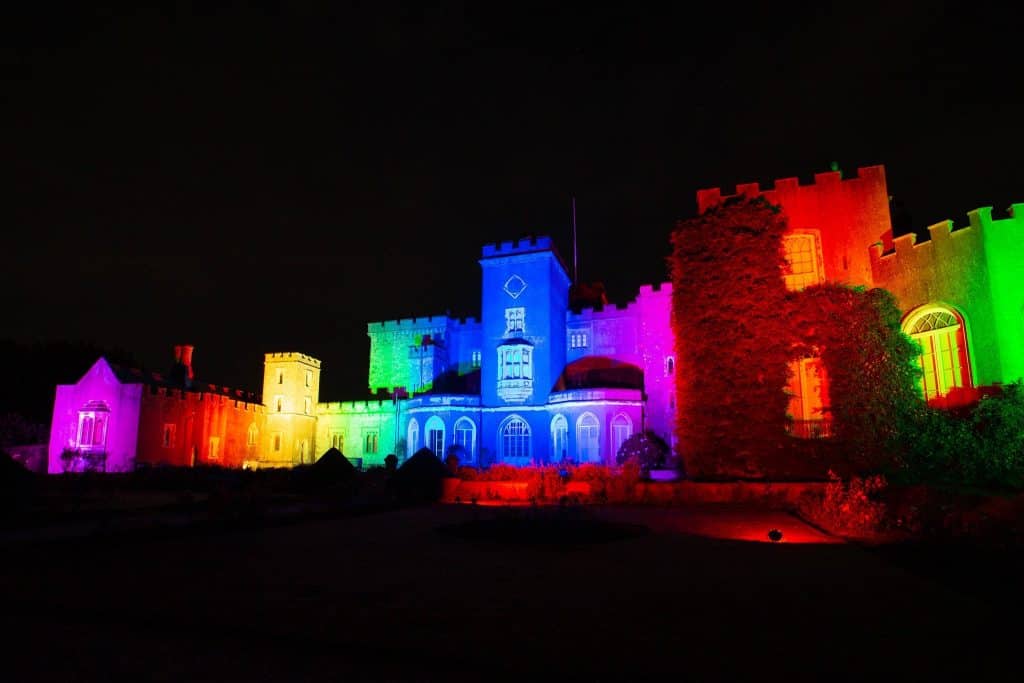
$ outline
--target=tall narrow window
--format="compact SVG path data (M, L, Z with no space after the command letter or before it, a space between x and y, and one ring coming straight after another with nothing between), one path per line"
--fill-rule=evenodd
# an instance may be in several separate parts
M829 397L827 373L820 357L809 357L792 361L789 366L790 376L787 392L789 396L788 412L792 420L789 429L791 435L800 438L824 438L832 436L831 419L828 408Z
M283 408L283 397L275 397L275 408L278 413L282 412Z
M918 359L922 372L921 386L925 399L931 402L942 399L955 388L971 386L968 354L962 319L955 311L941 307L928 307L917 312L907 319L903 329L920 345L921 353Z
M407 452L410 456L415 453L418 447L419 437L419 427L418 422L415 418L411 418L408 425L407 432Z
M470 419L463 417L456 421L454 428L454 443L461 448L465 462L472 462L475 458L475 425Z
M529 426L521 417L514 415L506 419L502 426L500 432L503 459L510 460L530 458L530 431Z
M306 370L305 375L305 386L308 388L313 386L313 370Z
M330 435L330 440L332 448L336 449L340 452L344 453L344 432L337 431L333 431Z
M620 413L614 417L611 424L612 440L612 455L617 456L622 446L632 433L632 423L627 415Z
M783 241L784 250L787 266L784 272L784 277L787 289L794 291L799 291L809 286L821 283L824 275L822 269L818 236L814 233L806 232L804 233L793 233L785 235Z
M276 452L280 452L282 445L282 437L280 432L275 432L272 439L273 451Z
M85 414L80 419L80 431L78 439L78 444L87 446L92 444L93 434L93 415Z
M594 414L588 412L583 414L577 421L577 449L579 462L592 462L600 460L599 440L600 430L600 423Z
M505 308L506 328L504 336L507 337L523 336L525 329L525 308L521 307Z
M254 424L250 424L247 434L247 445L251 447L257 445L258 435L258 427Z
M176 425L172 423L164 423L163 429L162 446L165 448L171 448L175 446L175 437Z
M438 416L432 416L426 421L424 429L426 441L426 446L439 458L444 456L445 436L445 427L443 422Z
M307 395L304 399L304 414L308 415L312 415L312 398Z
M277 372L277 384L282 385L284 382L284 370L282 369L278 369Z
M364 454L376 454L378 451L378 432L374 430L372 431L367 431L364 436Z
M562 415L557 415L552 419L551 426L551 433L552 445L551 460L554 462L560 462L569 458L568 449L568 424L566 418Z
M209 460L213 461L219 459L220 455L220 438L216 436L211 436L209 442Z
M675 365L674 361L674 357L670 356L665 358L665 375L670 376L674 374L674 369Z

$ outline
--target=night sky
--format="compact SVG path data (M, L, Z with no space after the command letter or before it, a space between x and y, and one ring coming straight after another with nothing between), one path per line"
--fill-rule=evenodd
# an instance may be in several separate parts
M834 161L851 177L859 166L883 164L903 221L917 228L948 218L965 224L968 209L1024 201L1021 53L1010 19L975 3L969 11L938 3L816 3L805 9L774 2L753 10L732 2L654 10L627 4L611 9L495 3L444 4L426 9L373 1L352 6L295 4L286 12L242 3L221 12L174 4L152 9L67 9L38 3L4 18L3 160L8 172L4 206L3 336L17 340L81 340L130 350L147 369L165 369L174 344L194 343L197 375L202 380L259 389L264 351L302 351L323 359L322 401L366 396L367 322L429 314L479 315L480 246L529 234L551 234L568 256L572 196L576 196L581 276L605 282L612 301L626 302L641 284L665 280L670 231L677 220L694 215L696 189L795 176L806 182Z

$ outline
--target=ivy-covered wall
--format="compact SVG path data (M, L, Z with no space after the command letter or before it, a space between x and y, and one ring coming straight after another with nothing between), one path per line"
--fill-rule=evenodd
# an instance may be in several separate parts
M690 475L699 478L740 477L783 477L809 474L808 467L818 466L821 475L841 457L861 468L872 468L881 456L898 412L920 402L915 383L914 347L899 327L900 316L893 297L886 292L835 284L818 285L799 292L787 291L783 277L785 262L782 239L788 227L782 210L762 197L735 196L678 225L672 236L673 322L678 370L676 435ZM800 440L787 435L787 382L791 360L820 356L829 378L831 417L836 436L826 445Z

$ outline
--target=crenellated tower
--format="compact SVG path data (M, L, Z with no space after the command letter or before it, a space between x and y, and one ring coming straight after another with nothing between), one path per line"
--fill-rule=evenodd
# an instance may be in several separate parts
M266 426L261 461L262 466L290 466L313 463L318 453L315 441L321 361L301 353L265 353L263 392L263 398L266 409Z
M518 241L484 246L480 261L483 271L482 304L482 328L483 356L481 383L482 402L486 406L542 405L565 364L566 346L566 313L570 281L563 263L549 237L536 237Z

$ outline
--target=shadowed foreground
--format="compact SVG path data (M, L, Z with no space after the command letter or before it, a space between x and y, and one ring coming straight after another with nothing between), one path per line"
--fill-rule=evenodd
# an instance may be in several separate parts
M88 680L118 678L142 680L467 680L572 678L626 680L670 674L678 679L779 678L846 680L875 676L907 679L996 680L1010 662L998 604L960 594L888 563L876 552L833 541L784 514L731 507L611 508L570 513L648 529L645 533L589 537L576 544L509 542L437 531L513 515L538 515L537 511L438 506L326 521L311 521L247 531L186 534L158 539L82 540L34 545L7 545L1 571L7 669L15 680ZM784 530L783 543L746 542L696 536L692 533L758 538L772 526Z

